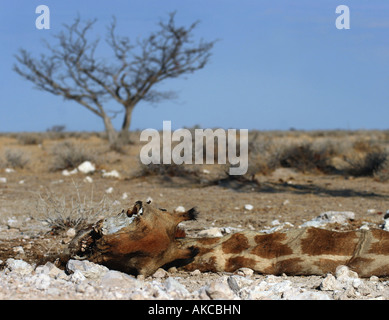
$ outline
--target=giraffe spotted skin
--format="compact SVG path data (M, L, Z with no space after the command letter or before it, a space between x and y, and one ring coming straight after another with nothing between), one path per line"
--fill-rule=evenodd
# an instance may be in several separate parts
M250 268L259 273L279 275L284 273L288 275L321 275L329 273L334 273L337 266L344 265L357 272L361 277L380 276L389 276L389 232L379 229L340 232L310 227L281 232L277 232L269 234L262 234L252 231L241 232L219 238L197 239L180 239L182 247L194 246L200 249L193 262L183 267L185 270L192 271L196 269L215 272L222 271L232 272L242 267Z
M252 231L240 232L217 238L185 238L184 232L177 227L179 223L186 220L194 220L198 214L194 208L183 213L171 213L165 210L155 208L150 204L137 201L133 208L123 212L116 217L106 218L87 228L79 231L70 244L67 253L68 258L84 259L105 265L110 268L136 275L141 274L147 276L153 274L158 268L176 266L188 271L199 270L203 272L232 272L243 267L250 268L259 273L279 275L284 273L288 275L321 275L335 272L336 266L345 265L363 277L376 276L389 276L389 232L379 229L361 230L341 232L310 227L290 230L286 232L276 232L268 234Z

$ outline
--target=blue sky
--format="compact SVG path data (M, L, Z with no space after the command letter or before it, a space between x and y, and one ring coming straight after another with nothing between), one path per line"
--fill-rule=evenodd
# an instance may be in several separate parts
M156 29L156 23L173 11L177 11L176 24L188 25L197 20L202 21L195 30L196 37L208 40L221 39L214 47L210 63L202 70L183 79L167 80L163 88L178 91L178 99L154 105L141 103L135 107L131 129L162 128L162 120L171 120L173 128L198 125L204 128L231 128L269 130L306 129L389 129L389 0L367 0L297 0L292 2L287 0L234 0L118 0L114 1L98 0L60 0L2 0L0 14L0 81L0 132L27 131L43 131L54 125L65 125L68 131L104 131L102 120L80 105L36 89L12 70L15 60L14 55L19 48L25 48L37 57L43 51L42 40L54 43L53 36L61 30L64 23L71 23L77 15L85 19L97 18L92 35L104 39L107 25L115 14L119 33L134 39L144 36ZM35 29L35 8L43 3L50 8L50 30ZM350 6L350 30L339 30L335 27L336 7L342 4ZM121 108L112 102L107 105L108 109ZM110 58L110 51L101 50L102 55ZM113 121L118 129L121 120Z

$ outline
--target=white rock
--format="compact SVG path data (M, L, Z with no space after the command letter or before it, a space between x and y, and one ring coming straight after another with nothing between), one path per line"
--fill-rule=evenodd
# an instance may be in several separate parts
M15 172L15 170L11 168L6 168L5 171L7 173L11 173Z
M120 178L120 175L118 171L117 170L113 170L109 172L104 172L102 176L104 177L102 178Z
M189 296L191 295L184 285L180 284L178 281L171 277L168 277L164 284L166 288L166 291L171 295L173 299L182 299Z
M284 228L293 227L295 226L289 222L285 222L283 223L279 223L281 224L277 225L274 227L273 228L260 230L260 232L266 233L268 234L280 231L284 229Z
M121 198L123 199L121 200L126 200L128 198L128 194L127 193L123 193Z
M197 276L202 274L200 270L196 269L193 271L189 273L193 276Z
M73 282L78 284L86 280L86 278L80 270L76 270L72 275L71 273L70 280Z
M66 236L69 237L73 238L76 234L76 232L75 228L69 228L66 232Z
M385 219L383 225L382 224L383 230L388 231L389 231L389 219Z
M220 229L221 228L214 227L212 228L211 228L198 232L198 236L201 237L222 237L223 235Z
M163 270L165 269L160 268L159 269L158 268L156 272L155 270L155 273L151 276L154 278L166 278L168 275L167 271Z
M48 295L55 296L60 296L60 295L62 292L59 288L53 287L49 287L46 292Z
M37 275L35 281L35 287L40 290L45 290L49 288L51 281L50 276L46 274L40 273L42 274Z
M11 271L17 273L21 275L27 275L31 273L34 269L34 267L22 260L17 260L12 258L8 258L6 262L6 268Z
M195 298L201 300L210 300L210 298L206 291L206 287L204 286L202 287L194 293Z
M271 225L276 226L280 225L280 223L278 219L276 219L272 221L271 224Z
M227 282L231 288L234 292L240 290L240 288L246 287L252 285L254 282L249 276L251 272L247 273L245 270L245 276L240 275L236 274L232 275L227 278ZM239 287L239 290L234 289L235 285ZM251 270L252 272L252 270L248 268L243 268L249 270ZM231 284L235 283L234 284L234 285Z
M243 230L242 228L228 227L222 227L218 229L220 230L220 231L223 235L226 234L230 234L236 232L242 231Z
M320 285L320 289L324 291L330 291L339 290L342 288L342 284L338 281L337 280L332 274L328 274L322 281Z
M25 181L24 180L20 180L18 183L21 185L25 183Z
M81 260L76 260L70 259L67 264L66 267L67 270L74 273L79 272L86 278L93 280L99 279L105 275L109 270L107 267L84 260L80 261Z
M65 272L57 267L52 263L51 262L47 262L45 265L41 265L36 267L35 272L36 274L40 274L42 273L54 278L60 278L66 276Z
M186 211L184 207L182 206L178 206L175 210L176 213L182 213Z
M89 161L84 161L83 163L79 165L77 169L81 172L85 174L91 173L95 171L95 165Z
M283 299L288 300L332 300L330 296L324 293L307 290L301 289L303 290L297 289L292 289L292 290L284 292L283 295Z
M75 169L74 169L71 171L66 170L66 169L62 171L62 175L67 176L68 176L72 175L77 174L78 171L76 167Z
M341 265L336 268L335 275L336 279L340 281L345 281L347 282L352 281L359 278L357 273L349 269L347 266Z
M349 220L354 220L355 218L355 214L354 212L346 211L327 211L329 212L324 212L322 213L317 217L311 220L304 223L301 227L319 227L329 223L336 223L343 224L348 223Z
M230 300L235 298L234 294L230 287L226 283L219 281L212 281L210 285L205 288L205 290L207 294L211 299L216 300Z
M15 217L9 217L7 220L7 226L10 228L20 228L21 226L21 222Z
M363 285L363 280L362 280L358 278L354 279L352 282L352 286L357 289Z
M278 277L273 277L269 276L265 279L246 288L243 288L242 292L242 296L249 300L255 300L270 299L274 300L277 299L281 299L284 294L289 291L288 296L292 295L290 291L294 292L291 283L291 281L287 280L279 281Z
M254 272L252 269L243 267L241 268L240 268L234 272L236 274L242 276L251 276L255 273Z
M14 252L18 254L22 254L22 256L25 252L22 246L17 246L13 248L13 252Z
M147 283L146 285L146 289L145 291L149 293L152 296L148 299L152 298L162 300L167 300L171 298L161 285L160 283L156 281L152 281L151 283Z
M105 191L107 194L111 194L113 191L114 190L113 187L110 187L105 190Z
M0 177L0 183L7 183L7 178L3 177Z
M88 176L86 177L85 177L83 181L89 183L93 183L93 179L89 176Z
M246 204L244 207L244 209L249 211L253 210L254 206L250 204Z
M140 281L133 277L127 274L114 270L109 270L109 271L105 273L103 277L101 279L101 286L105 288L120 287L126 287L134 289L142 287L142 281Z

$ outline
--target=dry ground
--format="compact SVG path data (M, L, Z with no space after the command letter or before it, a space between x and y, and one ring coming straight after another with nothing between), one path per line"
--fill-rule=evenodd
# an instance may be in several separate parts
M215 165L190 167L188 173L173 175L144 175L139 161L139 145L136 134L132 139L135 143L127 145L120 150L111 150L99 135L90 134L66 135L60 139L43 135L32 141L27 142L18 135L7 134L0 136L0 176L7 179L7 183L0 183L0 259L3 263L9 257L20 257L29 262L35 262L45 254L58 252L69 240L65 232L56 232L49 226L41 223L42 214L38 195L61 199L65 197L67 206L71 206L83 199L97 203L106 197L110 208L105 214L114 214L130 206L137 200L146 200L149 196L160 207L172 210L179 206L187 208L196 206L200 214L198 221L185 223L189 236L200 230L212 227L232 227L258 230L272 226L272 221L289 222L297 226L325 211L353 211L358 222L367 221L380 223L389 207L389 183L372 176L355 177L350 175L330 173L326 174L316 170L298 171L293 168L275 168L263 173L263 166L255 173L251 167L250 178L240 179L230 179L224 173L225 168ZM56 158L53 152L54 148L65 141L70 142L77 146L92 158L97 167L96 173L90 175L92 183L84 181L85 175L81 173L65 177L60 170L54 170ZM348 136L347 132L335 136L331 143L348 144L362 141L376 143L379 135L379 142L385 144L388 136L387 132L376 132L367 136L372 140L366 139L366 132ZM17 151L26 161L20 167L14 164L15 172L6 172L12 163L6 160L6 152ZM120 179L102 177L101 170L116 170L122 175ZM323 138L322 135L303 133L302 140L316 141ZM279 133L273 135L274 141L280 137L285 141L289 137ZM265 137L268 144L272 142L272 136L269 132ZM254 206L252 211L243 209L246 204ZM299 142L299 134L293 133L293 139ZM113 187L113 193L107 194L106 189ZM17 252L20 245L25 253ZM124 192L128 195L127 199L122 199ZM205 167L210 173L203 173Z

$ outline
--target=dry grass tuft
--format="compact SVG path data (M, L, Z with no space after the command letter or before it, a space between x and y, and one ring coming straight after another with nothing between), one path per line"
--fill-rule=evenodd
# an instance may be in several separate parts
M52 148L52 153L54 157L53 162L51 169L54 171L72 168L76 168L79 165L85 161L89 161L96 162L97 158L96 154L92 151L84 148L69 141L65 141L57 144Z
M24 152L20 150L16 149L10 149L6 150L4 155L5 157L5 161L1 161L1 166L6 167L14 168L18 168L22 169L28 164L30 160L28 156L26 156Z
M89 199L85 196L81 196L80 192L77 186L75 184L76 194L67 199L65 196L59 196L48 191L44 194L38 194L37 211L39 214L39 219L46 222L48 226L55 230L66 230L70 228L80 229L91 223L95 223L98 218L112 214L114 209L110 200L104 196L100 201L96 202L93 199L93 189L89 198Z

